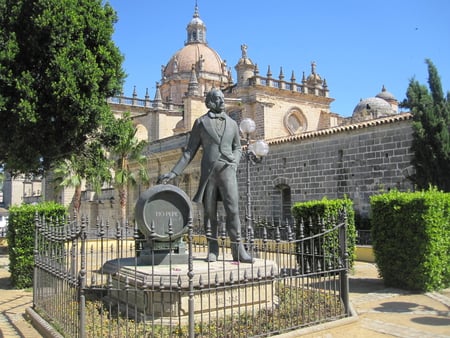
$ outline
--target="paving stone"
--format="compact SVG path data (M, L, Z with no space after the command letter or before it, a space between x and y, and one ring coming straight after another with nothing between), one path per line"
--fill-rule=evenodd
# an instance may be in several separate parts
M0 337L5 338L14 338L19 337L24 338L38 338L42 336L25 317L26 309L32 306L32 293L28 290L18 290L11 287L10 280L10 274L8 270L7 261L3 255L0 259L0 323Z

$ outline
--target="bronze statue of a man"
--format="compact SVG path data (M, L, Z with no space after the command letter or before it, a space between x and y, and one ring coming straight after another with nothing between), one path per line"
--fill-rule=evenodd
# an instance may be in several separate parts
M218 231L217 208L217 201L222 200L226 215L226 228L232 244L232 252L233 260L245 263L252 263L253 259L247 252L239 240L241 233L241 227L238 203L239 197L236 173L241 156L241 147L238 124L225 113L224 95L220 90L212 88L206 95L205 103L209 111L195 121L187 146L179 160L170 172L159 177L159 182L166 183L181 173L195 156L200 146L204 149L201 164L201 172L198 190L193 199L194 202L203 203L205 225L209 222L212 232L212 237L208 239L209 252L206 260L212 262L216 261L219 253L219 248L217 240Z

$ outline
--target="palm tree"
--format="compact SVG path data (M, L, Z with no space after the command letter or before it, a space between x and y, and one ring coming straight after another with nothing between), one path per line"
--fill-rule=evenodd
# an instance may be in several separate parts
M79 216L79 212L81 205L81 190L83 181L94 188L94 191L99 195L103 183L111 179L111 175L109 170L111 166L99 141L93 140L89 140L82 152L70 155L70 158L58 163L53 172L55 181L58 189L65 187L70 187L75 189L73 200L74 213L76 217Z
M55 166L53 170L54 180L58 186L55 187L56 191L60 191L63 188L74 188L75 190L73 200L74 214L78 217L81 204L81 188L83 180L83 171L81 167L80 162L77 158L77 155L71 155L70 158L60 162Z
M140 181L146 184L149 182L149 176L146 167L147 157L142 153L147 145L147 141L139 140L136 136L137 130L132 121L129 114L125 113L122 118L114 120L109 126L109 133L110 137L108 151L109 149L114 160L114 184L118 191L121 210L121 216L122 224L124 224L127 218L127 212L128 190L129 186L135 184ZM133 171L131 164L139 166L137 171Z

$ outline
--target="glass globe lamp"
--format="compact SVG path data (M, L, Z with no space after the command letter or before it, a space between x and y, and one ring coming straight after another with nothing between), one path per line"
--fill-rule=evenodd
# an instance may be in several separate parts
M242 133L242 134L246 136L252 133L256 130L256 125L254 121L250 118L246 118L242 120L240 124L240 130Z
M269 147L267 143L263 140L258 140L252 144L252 150L257 157L264 157L268 154L269 150Z

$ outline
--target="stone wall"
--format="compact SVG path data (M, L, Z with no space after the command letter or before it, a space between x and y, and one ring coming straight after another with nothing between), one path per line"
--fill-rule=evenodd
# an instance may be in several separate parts
M412 190L413 186L408 179L412 169L410 162L412 154L410 148L412 139L411 114L402 114L382 119L363 122L358 124L329 129L271 141L269 154L261 164L252 165L250 171L252 207L254 215L284 220L288 215L281 215L283 200L283 189L290 189L290 203L321 199L325 197L332 199L348 196L354 203L355 211L363 216L369 213L370 196L394 188L404 191ZM244 160L238 170L240 187L241 211L244 218L246 202L246 171ZM286 203L286 193L284 199Z
M410 162L412 154L410 148L412 139L411 114L400 114L395 116L276 139L269 141L270 150L268 155L260 164L250 165L250 172L252 212L255 217L266 217L275 221L283 221L290 215L290 207L296 202L313 200L341 198L347 196L353 201L355 210L359 215L366 216L369 212L370 196L396 188L402 191L412 190L413 186L407 177L413 173ZM169 172L181 155L181 149L186 145L189 134L181 134L172 137L152 142L147 149L148 168L151 179L150 185L155 185L159 175ZM200 166L201 150L180 177L171 182L182 189L192 198L197 190ZM118 219L120 210L117 197L111 201L108 196L101 196L100 201L85 202L82 207L84 213L93 218L97 215L115 212ZM241 220L244 221L247 203L247 188L246 162L243 158L237 172L240 189L240 204ZM134 220L134 205L139 196L147 187L137 185L129 191L128 207L130 220ZM200 204L193 203L193 225L202 227L202 208ZM224 214L223 209L219 207L219 214Z

